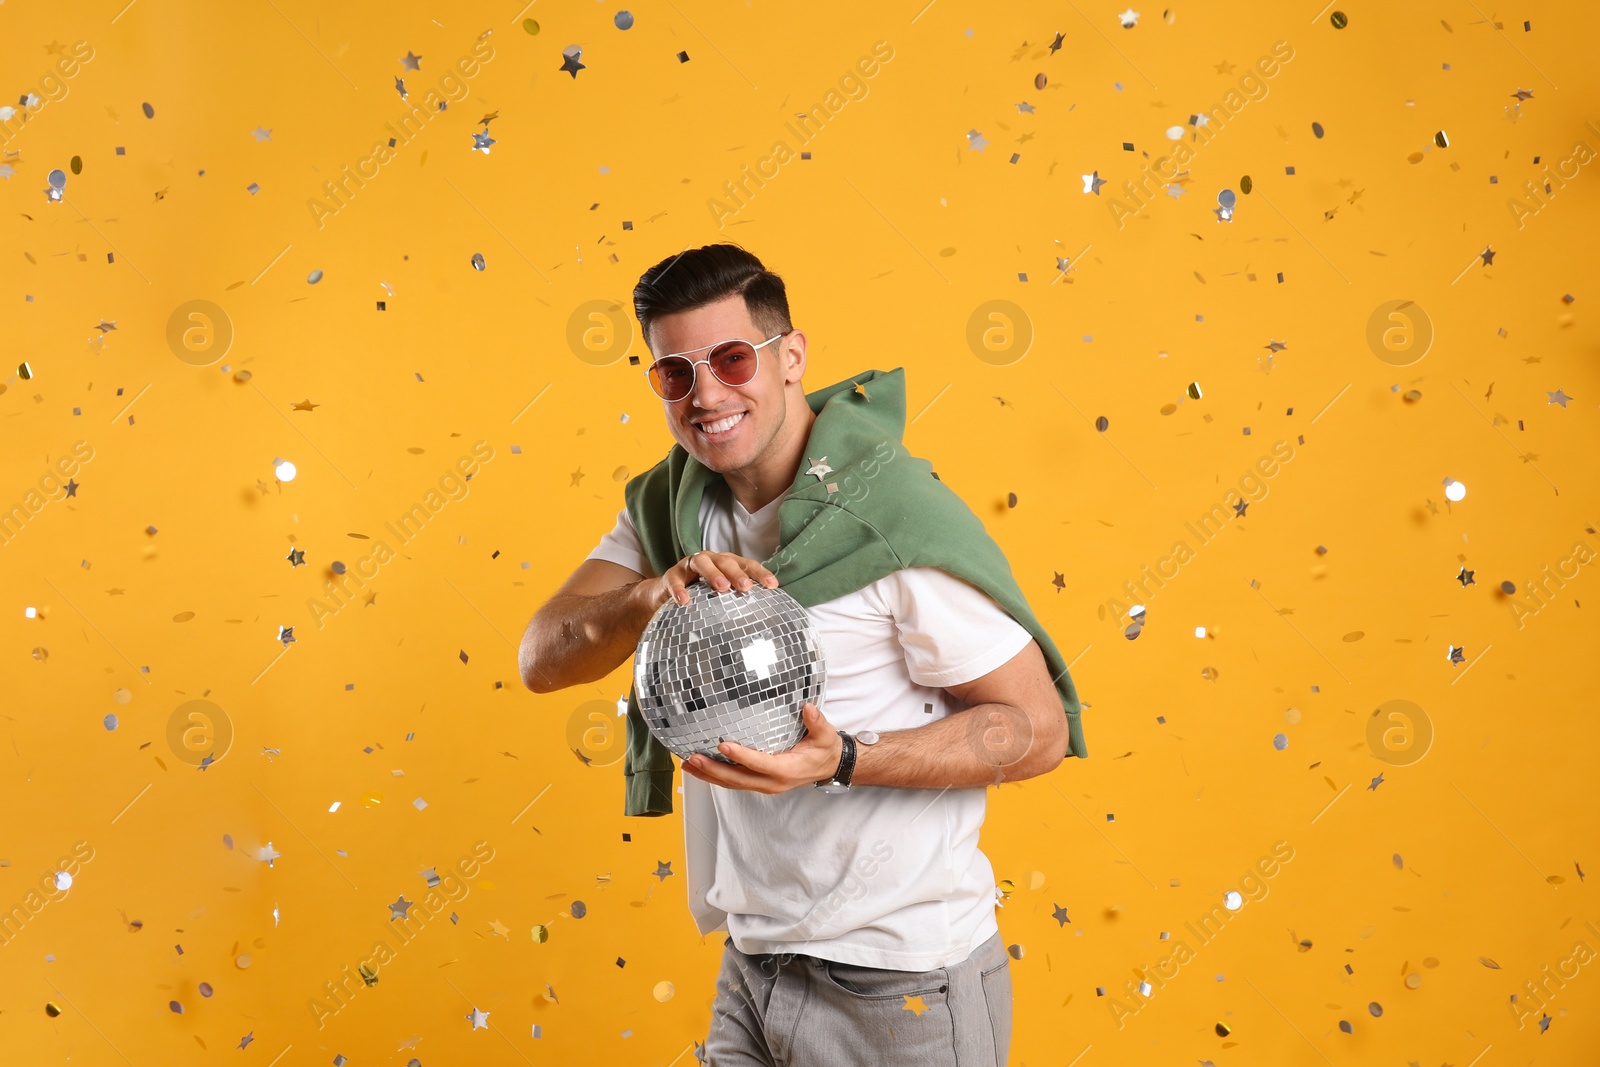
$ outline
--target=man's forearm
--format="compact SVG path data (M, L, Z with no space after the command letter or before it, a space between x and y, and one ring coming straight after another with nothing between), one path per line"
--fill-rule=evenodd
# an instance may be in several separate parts
M519 665L525 686L537 692L550 692L604 678L636 650L638 640L659 605L650 604L646 579L593 596L570 595L551 599L530 622L519 650Z
M857 744L856 764L852 776L852 784L938 789L986 786L1027 779L1051 771L1065 758L1065 717L1058 707L1053 714L1061 720L1059 732L1052 720L1050 727L1037 727L1026 711L1004 703L977 704L917 728L880 733L878 742L872 745Z

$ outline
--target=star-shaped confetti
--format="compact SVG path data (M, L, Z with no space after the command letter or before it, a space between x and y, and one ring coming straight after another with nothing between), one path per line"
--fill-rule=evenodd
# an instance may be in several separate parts
M1485 250L1479 254L1483 265L1492 265L1494 253L1490 246L1486 246Z
M1575 398L1568 396L1560 389L1552 393L1547 391L1547 396L1549 397L1548 404L1558 404L1565 409L1567 401Z
M1053 40L1049 47L1050 54L1053 54L1061 48L1064 42L1064 33L1057 31Z
M490 146L497 142L486 131L481 133L475 131L472 135L474 143L472 151L481 151L486 155L490 154Z
M278 635L278 639L286 646L290 643L296 640L293 634L293 626L281 626Z
M47 54L58 55L64 55L65 46L54 40L45 46Z
M403 1039L399 1042L398 1050L414 1050L422 1038L418 1034L409 1038Z
M1083 192L1087 194L1091 192L1098 196L1100 187L1107 183L1106 180L1099 178L1097 168L1091 175L1082 175L1084 186Z
M321 405L315 404L307 399L300 402L294 403L291 410L304 411L312 411L316 407Z
M982 151L988 143L983 137L979 131L972 129L966 135L968 142L968 148L975 150Z
M237 1047L239 1049L243 1049L249 1045L253 1040L253 1030L242 1038Z
M1123 28L1134 28L1141 14L1130 7L1122 13L1117 16Z
M509 928L507 927L497 919L491 920L490 924L495 934L504 938L509 941Z
M1465 662L1465 658L1464 646L1452 646L1449 647L1448 656L1449 661L1454 664Z
M402 78L396 75L395 80L395 88L402 99L408 99L408 94Z
M922 996L903 995L905 1002L903 1006L903 1010L911 1011L918 1016L929 1008L924 1002Z
M1380 771L1380 775L1370 781L1368 789L1375 792L1378 786L1383 783L1384 777Z
M657 867L653 874L663 881L665 878L674 874L671 869L671 861L658 861Z
M403 65L403 69L408 70L420 70L420 57L408 50L407 55L398 59Z
M487 1029L487 1019L490 1013L479 1010L475 1006L469 1015L463 1017L470 1020L472 1025L473 1030L481 1028Z
M815 475L821 482L828 473L832 473L834 469L827 465L827 457L824 456L819 459L810 459L808 456L808 461L811 465L806 472L809 475Z
M1034 106L1024 101L1016 105L1019 111L1030 114L1034 112Z
M266 846L258 850L258 858L272 867L275 859L280 858L282 854L276 851L269 840Z
M1058 923L1058 927L1063 926L1071 921L1067 914L1067 909L1059 904L1055 904L1052 916Z
M0 164L0 176L8 180L14 173L14 168L9 164Z
M1275 353L1286 349L1286 343L1273 340L1269 340L1269 345L1263 347L1267 348L1270 352Z
M397 899L397 901L387 906L391 911L391 922L395 919L404 919L408 918L407 912L414 902L407 901L402 894Z
M103 334L118 329L115 320L109 321L102 319L96 328Z
M258 143L270 139L272 130L258 126L252 133Z
M564 59L559 70L570 73L574 81L578 70L586 69L586 65L581 62L582 49L577 46L570 46L563 51Z
M71 480L63 486L67 489L66 497L76 497L76 492L79 485L75 480Z
M1474 580L1475 571L1469 570L1463 566L1456 577L1463 587L1476 584Z
M297 567L304 564L304 551L295 547L285 558L290 562L292 567Z
M1234 64L1226 60L1221 63L1214 66L1217 74L1230 74L1234 68Z
M1241 499L1234 507L1237 517L1244 517L1248 506L1249 506L1249 501Z
M1513 95L1519 102L1528 99L1532 98L1534 94L1528 90L1522 89L1519 87Z
M1053 572L1054 576L1051 584L1057 589L1058 593L1064 589L1064 575L1060 572Z

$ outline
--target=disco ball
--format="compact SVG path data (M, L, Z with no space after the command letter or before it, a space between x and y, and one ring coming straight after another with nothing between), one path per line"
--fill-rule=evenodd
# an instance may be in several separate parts
M820 640L804 608L784 591L758 584L747 590L714 591L701 579L686 587L688 605L670 597L656 612L642 634L635 653L635 684L638 703L651 734L682 760L697 752L725 763L733 763L716 749L726 739L769 754L791 749L803 734L802 706L807 702L820 706L825 682L825 662Z

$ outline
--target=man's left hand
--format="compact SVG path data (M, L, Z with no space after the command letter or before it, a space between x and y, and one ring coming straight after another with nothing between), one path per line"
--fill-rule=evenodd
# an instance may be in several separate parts
M839 765L843 744L838 732L812 703L806 702L801 710L806 733L794 747L783 753L767 754L731 741L724 741L717 748L722 755L735 761L735 765L726 764L698 753L681 764L685 772L711 784L769 794L775 794L830 778Z

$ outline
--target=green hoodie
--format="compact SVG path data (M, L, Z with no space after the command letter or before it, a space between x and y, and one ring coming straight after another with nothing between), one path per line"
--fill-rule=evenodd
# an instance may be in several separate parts
M856 591L900 569L916 566L937 567L980 588L1034 637L1044 654L1069 724L1068 756L1086 757L1077 695L1065 661L1033 613L1012 574L1008 560L964 501L938 479L928 461L911 455L902 444L906 406L903 367L888 372L868 371L805 396L815 416L805 450L806 459L779 509L779 550L762 563L778 577L779 587L806 608ZM626 509L655 574L659 575L701 548L699 510L705 488L720 477L676 444L663 461L625 484ZM625 760L625 816L652 816L672 813L673 765L670 751L648 732L634 686L629 695Z

